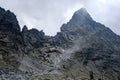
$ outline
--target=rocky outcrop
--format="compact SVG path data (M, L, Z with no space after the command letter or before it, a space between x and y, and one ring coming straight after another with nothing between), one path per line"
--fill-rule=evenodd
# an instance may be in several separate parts
M46 36L42 30L40 31L36 29L28 29L27 26L24 26L21 31L17 20L15 15L11 12L9 10L7 11L3 10L5 9L0 8L0 79L11 80L19 80L17 79L24 80L77 80L119 80L120 72L120 36L119 36L114 33L108 28L101 24L93 20L87 11L83 8L75 12L72 18L67 24L63 24L61 28L61 31L57 33L58 34L52 37L48 36Z
M46 43L47 45L48 40L47 39L46 40L47 36L46 37L44 33L41 29L41 31L39 31L36 29L30 29L29 31L25 25L22 30L23 40L24 38L24 44L28 51L29 50L36 48L43 47Z
M11 69L17 69L17 68L19 65L20 64L19 61L21 58L20 56L22 56L24 52L22 47L23 45L22 34L21 34L19 25L15 15L11 12L9 10L7 11L3 10L5 9L0 8L0 54L1 58L0 63L0 68Z

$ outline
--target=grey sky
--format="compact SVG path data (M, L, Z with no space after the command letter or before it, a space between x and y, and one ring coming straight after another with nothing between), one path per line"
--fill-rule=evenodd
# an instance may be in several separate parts
M87 10L93 18L96 21L106 25L106 26L110 28L116 33L120 35L120 0L0 0L0 6L6 9L9 9L16 14L18 19L21 26L26 25L29 27L27 28L36 28L40 30L43 29L46 34L49 35L55 35L56 33L56 32L60 31L60 28L62 24L68 22L71 17L72 17L73 13L82 7L86 8Z

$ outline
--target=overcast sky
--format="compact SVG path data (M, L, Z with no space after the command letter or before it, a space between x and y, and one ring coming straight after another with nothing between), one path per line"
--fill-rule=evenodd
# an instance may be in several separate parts
M105 25L110 28L116 33L120 35L120 0L0 0L0 6L6 9L9 9L16 14L21 27L23 27L23 25L27 25L29 29L32 28L36 28L40 30L44 30L44 32L48 35L55 35L56 33L56 32L60 31L60 28L62 24L68 22L71 17L72 17L73 13L82 7L86 8L87 10L93 18L95 20Z

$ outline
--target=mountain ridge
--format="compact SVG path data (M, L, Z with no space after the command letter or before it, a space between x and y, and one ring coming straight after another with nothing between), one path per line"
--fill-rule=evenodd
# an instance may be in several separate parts
M45 34L42 30L40 31L36 29L32 29L28 30L27 26L24 26L20 32L20 27L17 20L15 15L12 12L8 11L3 10L5 9L0 8L0 68L1 72L0 79L19 80L17 79L24 80L70 80L119 80L120 68L120 36L119 36L114 33L108 28L101 24L93 20L89 13L84 9L83 8L75 12L72 18L67 24L63 24L61 28L61 31L57 33L57 35L51 37L46 35Z

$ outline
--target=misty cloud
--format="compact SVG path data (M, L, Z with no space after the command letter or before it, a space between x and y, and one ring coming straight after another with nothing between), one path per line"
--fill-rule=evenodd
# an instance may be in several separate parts
M42 29L44 30L46 34L51 35L55 35L56 33L56 32L60 31L60 28L62 24L68 22L69 20L72 16L74 12L82 7L85 7L91 15L93 18L95 20L104 24L108 27L112 29L115 32L120 35L120 23L119 25L120 18L119 13L120 15L120 0L11 0L0 0L0 6L6 9L10 9L12 11L16 14L18 19L21 26L26 25L30 28L36 28L40 30Z

